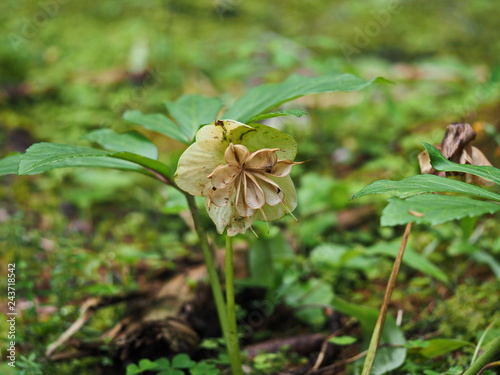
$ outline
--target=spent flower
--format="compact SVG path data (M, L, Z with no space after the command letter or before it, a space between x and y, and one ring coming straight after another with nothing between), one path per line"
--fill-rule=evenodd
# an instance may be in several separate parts
M183 154L180 158L175 177L176 182L179 187L192 195L205 197L205 205L209 215L216 225L218 232L223 233L226 229L229 236L245 232L255 220L271 221L279 219L294 210L297 204L297 198L295 188L289 175L293 165L300 164L292 161L296 154L297 146L295 140L290 136L276 129L260 124L255 124L254 128L233 120L218 120L198 130L195 141Z

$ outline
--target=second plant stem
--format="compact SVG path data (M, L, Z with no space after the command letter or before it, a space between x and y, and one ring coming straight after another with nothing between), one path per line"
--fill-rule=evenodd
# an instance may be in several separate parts
M206 265L220 323L227 350L231 365L232 375L243 375L236 320L234 293L234 278L233 255L232 241L230 237L226 236L226 265L225 269L226 283L226 292L227 308L223 295L213 256L208 242L207 235L204 229L196 203L195 198L189 194L185 194L193 219L195 229L199 238L204 260Z
M243 375L240 352L239 341L236 319L234 284L233 248L232 242L232 238L226 235L225 273L226 289L227 317L228 330L227 339L227 348L230 359L232 372L233 375Z
M404 232L399 251L394 262L393 267L386 289L382 305L380 309L377 321L371 339L361 375L370 375L380 340L390 300L395 286L396 280L400 267L410 232L413 224L410 221L407 225Z
M462 375L473 375L480 374L488 364L491 365L500 365L500 362L494 363L494 361L500 358L500 336L491 342L487 347L484 352Z
M203 227L198 208L197 209L195 198L185 192L186 199L193 218L194 226L200 241L200 245L209 276L209 280L214 298L219 319L224 339L228 342L228 329L226 305L225 304L222 289L212 253L208 242L207 235Z

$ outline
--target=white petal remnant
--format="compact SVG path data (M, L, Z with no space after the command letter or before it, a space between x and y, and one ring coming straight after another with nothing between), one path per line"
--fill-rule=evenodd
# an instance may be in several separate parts
M289 174L293 165L300 164L292 161L295 156L297 147L295 140L281 131L259 124L253 127L232 120L219 120L200 129L196 137L196 142L187 149L181 157L175 177L176 182L180 188L193 195L204 196L208 213L216 225L218 232L223 233L226 229L229 236L245 232L255 220L269 221L279 219L295 209L297 202L296 192Z

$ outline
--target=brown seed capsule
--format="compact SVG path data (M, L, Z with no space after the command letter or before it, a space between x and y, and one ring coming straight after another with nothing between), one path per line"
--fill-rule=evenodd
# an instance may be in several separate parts
M493 166L478 148L470 146L470 142L475 139L476 133L468 123L453 123L448 126L445 134L440 144L436 146L443 156L449 160L461 164L466 164L482 166ZM431 166L429 156L427 151L423 151L418 156L420 166L422 174L433 174L445 177L447 172L438 172ZM493 183L490 181L474 175L465 174L466 182L481 185L491 186Z

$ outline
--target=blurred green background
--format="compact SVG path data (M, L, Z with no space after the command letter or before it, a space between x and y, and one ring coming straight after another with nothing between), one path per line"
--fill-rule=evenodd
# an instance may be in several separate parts
M383 196L349 203L350 196L367 184L380 178L399 179L419 173L416 156L422 149L420 142L439 143L449 122L468 121L478 133L477 144L496 167L499 159L500 69L497 6L490 1L458 2L444 1L346 1L290 0L275 2L231 0L154 1L144 0L78 2L57 0L15 2L10 0L0 3L0 157L42 141L87 145L80 137L91 130L107 126L121 132L135 127L121 119L127 109L139 109L144 112L165 112L163 103L188 93L219 97L227 106L257 83L280 82L293 73L314 76L344 71L368 79L380 75L394 82L354 93L324 94L302 98L285 106L306 110L308 117L274 119L268 123L294 135L299 143L298 160L313 160L296 168L293 175L299 192L298 224L289 218L279 224L295 253L293 260L276 260L276 267L293 262L306 274L335 284L335 292L375 307L383 291L373 280L384 279L391 260L380 257L381 267L369 262L344 267L343 260L324 270L309 257L321 245L356 251L399 237L398 229L378 227L378 217L385 203ZM54 340L78 317L78 302L84 298L128 291L137 288L137 270L175 269L179 259L199 259L195 252L197 239L178 214L186 207L180 195L150 179L120 172L91 169L62 169L38 176L0 178L0 274L4 283L7 260L18 264L18 302L24 312L18 327L19 354L35 353L33 368L54 371L42 360L45 347ZM446 224L437 228L418 228L413 247L444 270L448 277L445 293L428 274L417 274L411 269L403 270L403 285L427 299L453 296L456 286L470 279L498 286L500 243L495 217L477 221ZM174 166L185 145L145 132L158 144L161 160ZM455 309L442 307L443 314L408 323L407 332L425 332L449 321ZM57 373L97 373L94 367L106 360L79 360L57 366ZM96 336L122 313L118 308L94 321L83 334ZM0 323L0 341L5 339L6 322ZM31 373L29 357L24 359L26 375ZM407 301L410 314L417 314L416 307ZM459 334L470 338L471 332L462 327ZM281 241L283 234L271 230L270 237L277 236ZM273 288L282 280L275 276ZM455 332L453 325L443 332Z

